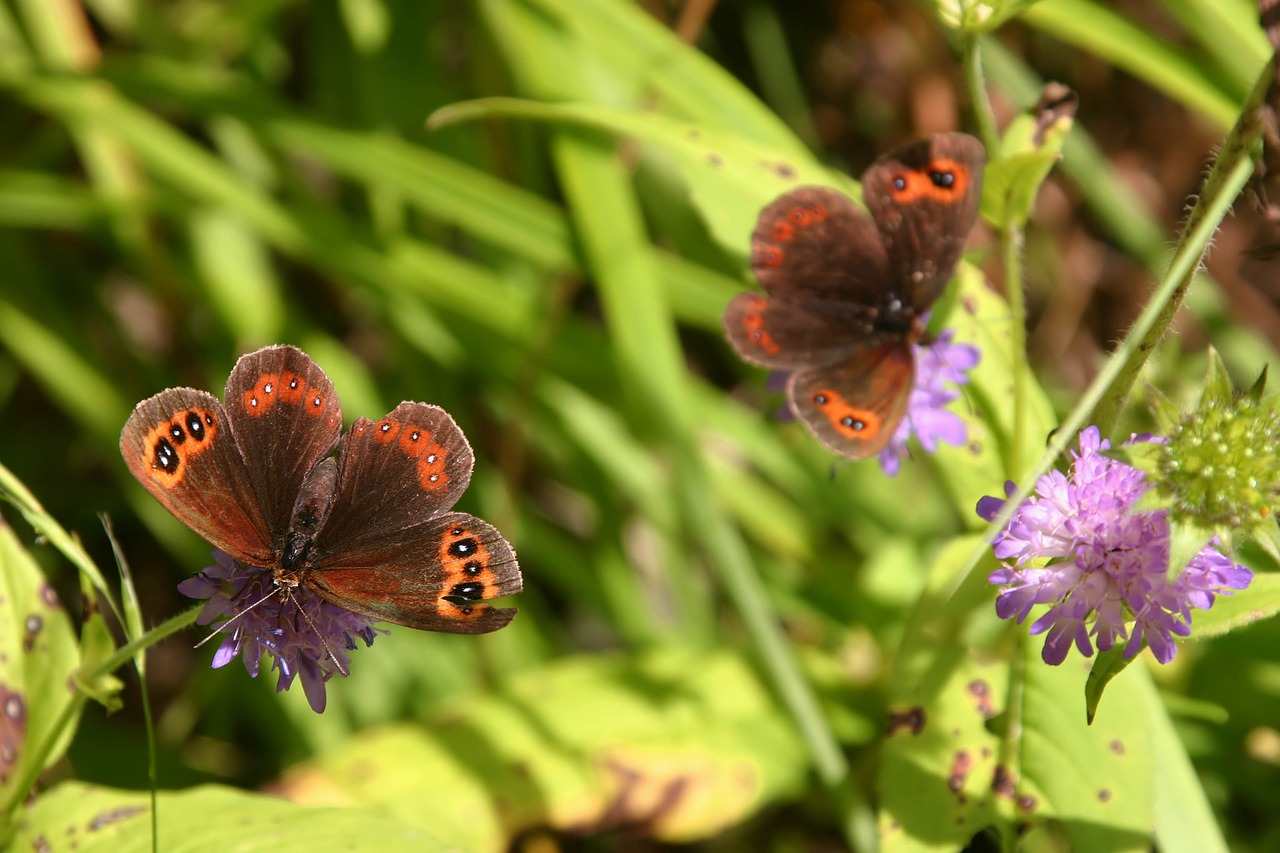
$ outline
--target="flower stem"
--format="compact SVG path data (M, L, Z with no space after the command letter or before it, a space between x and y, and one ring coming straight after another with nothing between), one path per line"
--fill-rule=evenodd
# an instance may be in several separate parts
M1096 424L1106 435L1117 420L1129 391L1141 370L1172 322L1211 247L1213 234L1253 171L1252 154L1264 128L1260 111L1267 92L1275 78L1277 60L1274 56L1263 70L1241 110L1240 116L1225 140L1188 218L1173 261L1150 302L1119 349L1101 373L1064 426L1075 424L1062 432L1075 433L1085 422Z
M975 30L965 30L962 36L962 51L966 85L969 95L971 109L979 137L989 152L997 149L1000 140L992 106L986 89L979 43L979 33Z

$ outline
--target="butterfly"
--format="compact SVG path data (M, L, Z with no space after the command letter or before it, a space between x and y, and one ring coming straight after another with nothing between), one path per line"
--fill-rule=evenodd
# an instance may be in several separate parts
M975 137L945 132L905 145L882 156L863 174L862 187L867 214L842 193L825 187L801 187L781 195L761 212L751 238L751 267L765 293L743 292L730 301L723 318L727 337L744 361L789 372L786 395L791 406L815 437L830 449L855 460L877 454L889 443L906 411L915 376L914 345L924 336L923 316L950 280L978 212L985 152Z
M464 435L446 410L422 403L403 402L378 422L359 417L344 435L338 398L328 377L308 355L293 346L270 346L240 357L226 383L224 403L208 392L172 387L138 404L123 428L119 447L130 472L170 513L236 561L269 570L282 596L298 585L349 611L409 627L453 633L486 633L507 625L517 611L481 603L486 599L521 591L522 578L514 551L494 527L473 515L449 511L469 483L475 457Z

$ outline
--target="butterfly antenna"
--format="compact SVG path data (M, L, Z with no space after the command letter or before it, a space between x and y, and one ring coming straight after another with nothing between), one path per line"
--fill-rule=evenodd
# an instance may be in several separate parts
M302 618L307 622L308 626L319 640L326 654L332 662L339 673L345 677L349 677L349 670L338 658L330 646L328 641L312 619L300 601L294 594L296 584L281 585L280 587L292 602L297 613L301 614Z
M273 589L259 599L237 613L230 619L220 625L202 640L195 644L194 648L199 649L220 633L224 633L223 629L237 622L240 618L260 605L272 596L276 594L276 590ZM238 625L235 634L239 633Z

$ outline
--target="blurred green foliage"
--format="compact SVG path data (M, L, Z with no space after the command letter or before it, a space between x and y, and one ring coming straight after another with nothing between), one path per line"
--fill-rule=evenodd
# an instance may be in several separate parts
M1036 850L1088 841L1109 849L1144 849L1180 816L1194 842L1222 845L1202 797L1232 849L1272 849L1280 836L1271 795L1280 783L1275 621L1184 649L1153 687L1140 666L1116 681L1096 729L1084 728L1083 668L1037 673L1038 646L995 620L985 583L962 588L963 622L934 622L928 603L979 543L974 501L1026 471L1075 395L1063 363L1037 361L1021 451L1011 454L1007 385L1026 357L1009 343L1010 308L973 267L960 276L955 323L984 349L983 374L959 407L975 432L972 445L917 458L891 480L873 463L837 463L797 425L776 423L762 373L739 364L720 336L720 312L748 281L748 236L758 210L787 183L777 166L832 184L905 135L964 123L957 46L984 56L986 78L1008 117L1033 103L1043 74L1072 78L1118 67L1221 136L1269 54L1246 0L1150 3L1131 15L1088 0L996 3L983 21L966 18L978 4L938 3L947 19L972 27L948 31L928 4L899 9L857 0L809 8L762 0L721 3L693 48L674 35L698 7L609 0L218 2L211 0L9 0L0 18L0 459L103 568L114 562L97 514L111 516L148 626L187 608L174 585L209 562L208 550L129 477L116 446L131 405L169 386L220 390L238 354L278 341L301 345L332 377L347 417L377 417L405 398L448 408L476 448L476 477L459 507L492 521L517 548L526 581L515 623L483 639L396 630L353 657L351 677L330 682L325 715L233 666L214 673L191 631L150 649L146 683L153 703L161 838L197 849L313 849L323 841L367 849L503 849L696 842L710 849L810 849L865 837L880 805L884 846L938 849L1006 843L1024 821ZM136 679L127 671L121 714L86 705L67 755L47 773L48 791L17 812L17 842L78 840L79 849L148 849L148 759ZM1162 267L1169 233L1101 153L1091 133L1126 133L1124 111L1086 104L1060 161L1065 184L1108 244L1154 274ZM42 570L75 614L80 587L72 567L9 512L1 546L6 602L34 600ZM1205 278L1187 304L1235 372L1254 375L1273 352L1261 333L1232 322L1229 300ZM1175 397L1200 375L1201 354L1169 347L1150 372ZM891 712L919 700L937 714L929 739L886 738ZM997 766L1015 767L1044 822L991 792ZM531 108L453 107L431 131L426 117L463 101L518 96ZM943 109L908 113L927 79L944 81ZM23 607L11 607L0 630L8 651L22 645ZM1200 777L1151 769L1186 750ZM76 645L70 625L46 625L59 657ZM996 711L974 714L973 683L987 683ZM1027 262L1068 252L1031 235ZM976 752L957 785L954 736ZM247 793L267 785L296 806Z

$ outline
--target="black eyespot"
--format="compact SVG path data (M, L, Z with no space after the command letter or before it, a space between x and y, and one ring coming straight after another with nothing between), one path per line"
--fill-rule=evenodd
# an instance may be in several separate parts
M856 431L862 431L867 426L864 422L847 415L841 419L841 425L847 428L850 428Z
M194 411L187 412L185 425L187 431L193 439L199 442L203 441L205 437L205 425L199 413Z
M170 475L176 471L180 463L178 454L173 444L166 438L160 438L155 445L153 454L154 460L153 464Z
M472 560L464 564L463 570L466 574L474 576L482 573L484 569L483 564L478 561Z
M479 600L483 598L484 590L484 584L475 581L456 584L452 588L449 595L445 600L458 599L465 602Z
M450 535L455 536L459 536L463 535L467 531L462 527L458 526L450 530Z
M823 406L829 402L828 397L822 393L817 393L813 395L813 401L816 405Z
M933 184L937 187L947 189L951 188L955 182L955 174L952 172L930 172L930 178Z
M451 543L448 549L448 553L453 557L458 558L462 558L470 556L477 550L478 544L474 538L464 538Z
M171 440L174 445L181 445L186 441L187 437L186 432L181 424L177 422L170 422L169 435Z
M897 176L893 179L892 184L895 190L901 191L906 189L907 185L906 179L900 176Z

